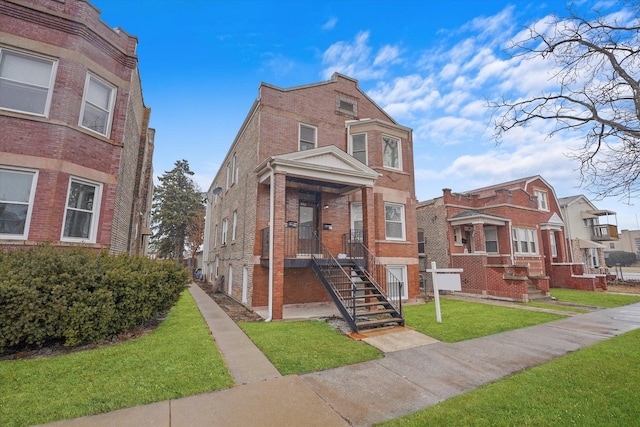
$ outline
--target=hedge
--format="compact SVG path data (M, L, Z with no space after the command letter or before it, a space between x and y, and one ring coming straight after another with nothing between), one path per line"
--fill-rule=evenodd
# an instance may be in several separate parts
M138 256L97 253L87 249L77 248L61 250L48 245L43 245L29 249L0 252L0 354L10 353L27 348L36 348L44 345L59 344L69 347L95 342L138 326L168 311L175 303L188 282L188 272L174 263L157 261Z

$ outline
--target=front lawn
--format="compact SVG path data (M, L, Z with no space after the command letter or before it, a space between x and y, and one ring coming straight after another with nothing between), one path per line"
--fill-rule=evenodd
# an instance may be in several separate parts
M640 329L627 333L544 364L424 409L408 416L396 419L380 425L387 426L563 426L569 425L592 426L637 426L640 419L640 406L637 399L640 394Z
M279 371L283 375L296 374L327 369L371 360L381 358L382 354L379 350L362 342L353 340L337 331L324 321L292 321L290 322L243 322L238 324Z
M499 306L458 300L440 297L442 323L436 323L435 305L434 301L421 305L405 306L403 310L407 325L426 335L442 341L452 343L494 334L510 330L522 328L556 320L566 317L561 315Z
M94 414L226 388L233 385L233 381L189 292L184 292L168 316L154 332L145 337L116 345L54 357L24 360L0 360L0 425L5 426L24 426Z
M640 295L627 295L603 292L584 291L556 288L551 288L551 296L555 297L561 302L567 302L584 305L608 308L612 308L630 304L640 302Z

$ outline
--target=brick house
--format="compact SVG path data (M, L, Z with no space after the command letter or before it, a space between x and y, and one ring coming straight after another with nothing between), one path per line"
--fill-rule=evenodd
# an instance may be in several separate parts
M99 10L85 0L0 0L0 244L4 249L30 246L44 241L63 247L77 245L119 253L144 254L149 232L149 216L152 192L152 162L154 130L149 128L150 109L144 105L136 53L137 39L122 30L111 28L101 21Z
M250 308L268 307L269 319L282 319L286 305L332 301L352 319L352 330L364 326L363 317L374 311L379 315L400 308L402 299L414 298L419 294L412 133L411 129L398 124L360 89L356 80L336 73L329 81L286 89L263 83L259 88L259 95L250 110L208 191L203 264L205 279L218 283L222 290ZM397 312L390 315L391 321L402 318ZM392 307L382 299L393 300Z
M421 269L424 270L427 262L435 261L439 268L462 268L461 279L462 291L494 297L522 301L548 296L550 287L564 287L586 289L601 286L604 279L585 275L582 264L571 263L566 245L564 220L554 190L540 175L525 178L461 193L454 193L449 189L444 189L441 197L419 203L417 209L418 228L426 237Z
M607 274L605 259L605 250L609 248L608 243L617 241L619 237L615 211L598 209L590 200L583 195L563 197L558 200L565 220L567 244L572 262L584 264L586 272L592 274Z

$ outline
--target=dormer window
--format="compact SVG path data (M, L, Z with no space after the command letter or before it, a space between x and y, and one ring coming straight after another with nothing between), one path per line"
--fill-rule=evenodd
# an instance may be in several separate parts
M549 211L548 201L547 196L547 192L545 191L540 190L536 190L535 189L534 194L537 198L538 206L538 210Z

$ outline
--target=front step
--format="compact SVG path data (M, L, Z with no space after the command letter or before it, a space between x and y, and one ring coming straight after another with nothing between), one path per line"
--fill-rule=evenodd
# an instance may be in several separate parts
M530 302L533 301L551 301L551 297L550 296L546 296L544 292L543 291L538 289L531 285L529 285L527 290L528 294L528 299Z
M391 325L400 325L400 326L404 325L404 320L401 318L387 318L383 319L369 320L356 321L359 330L362 329L367 329Z

